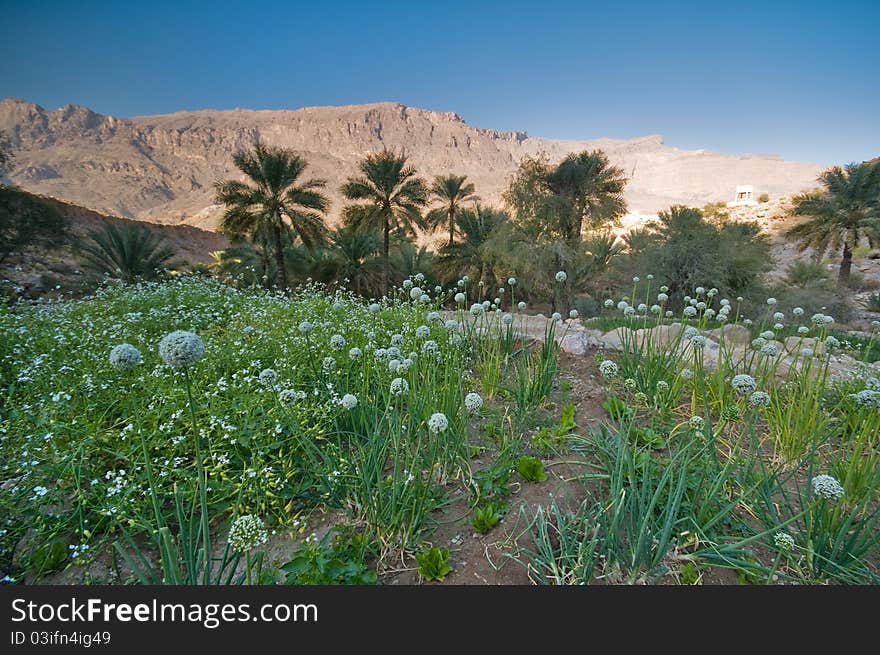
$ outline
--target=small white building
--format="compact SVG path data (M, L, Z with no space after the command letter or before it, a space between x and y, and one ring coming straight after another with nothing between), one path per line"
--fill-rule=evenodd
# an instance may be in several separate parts
M756 206L758 203L754 196L754 190L752 185L738 185L736 188L735 199L727 204L728 207L753 206Z

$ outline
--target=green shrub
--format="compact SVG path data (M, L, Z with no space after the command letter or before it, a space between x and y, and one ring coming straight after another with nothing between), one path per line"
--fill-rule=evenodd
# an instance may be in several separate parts
M517 460L516 468L518 473L526 480L530 482L543 482L547 480L547 475L545 472L543 463L538 458L525 456Z

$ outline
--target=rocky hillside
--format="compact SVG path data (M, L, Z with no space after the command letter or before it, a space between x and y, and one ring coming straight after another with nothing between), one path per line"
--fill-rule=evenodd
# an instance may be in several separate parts
M42 198L56 205L69 221L69 239L59 242L59 247L51 249L30 247L23 252L12 254L0 267L0 297L9 291L10 287L18 288L15 295L41 296L52 292L58 284L61 292L89 290L93 285L83 270L81 258L77 253L77 244L89 238L90 233L99 231L104 225L130 223L131 219L110 216L66 202L51 198ZM188 269L197 264L210 261L212 251L223 250L229 246L228 240L220 234L185 225L169 225L149 224L147 228L159 235L175 254L169 263L177 269Z
M523 156L545 153L554 161L573 151L601 148L632 177L626 195L632 211L651 213L677 202L695 205L731 198L736 184L753 184L757 192L779 198L814 186L820 166L783 161L779 157L756 155L735 156L703 151L686 151L666 146L659 135L627 140L563 141L532 137L523 132L503 132L470 126L455 113L438 113L391 103L337 107L314 107L288 111L199 111L124 119L98 114L84 107L69 105L51 112L20 99L0 100L0 128L12 137L17 159L10 179L27 190L67 200L102 212L162 223L183 223L209 229L215 228L220 209L212 204L212 185L218 179L235 176L230 155L259 141L292 148L308 157L312 175L328 179L332 222L343 205L337 189L346 176L353 174L360 157L384 147L405 151L425 176L455 171L471 177L485 202L497 203L509 177Z

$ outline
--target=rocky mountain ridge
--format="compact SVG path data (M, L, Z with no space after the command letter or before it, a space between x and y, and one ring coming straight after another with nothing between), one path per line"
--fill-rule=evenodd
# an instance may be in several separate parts
M734 156L700 150L689 151L668 147L659 135L631 139L557 140L533 137L522 131L501 131L470 126L456 113L430 111L392 103L329 107L310 107L294 110L201 110L126 119L102 115L82 106L70 105L51 111L20 99L0 99L0 128L9 135L16 150L16 164L9 178L26 190L66 200L104 213L168 224L186 224L208 229L216 228L221 209L213 204L213 183L220 179L239 176L230 159L233 153L260 141L297 150L310 161L309 175L328 179L327 193L332 202L330 222L335 222L343 203L337 189L347 176L354 174L360 158L384 147L406 152L424 177L453 172L469 175L484 202L499 203L507 181L523 157L544 154L553 162L573 151L600 148L632 178L625 193L631 210L650 214L675 203L698 205L730 198L737 184L754 184L756 191L780 198L814 186L820 165L784 161L776 156L754 155Z

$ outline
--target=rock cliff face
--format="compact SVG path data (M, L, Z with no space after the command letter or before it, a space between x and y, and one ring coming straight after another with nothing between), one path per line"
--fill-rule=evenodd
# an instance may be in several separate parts
M504 132L470 126L455 113L440 113L389 103L336 107L311 107L291 111L209 110L125 119L101 115L83 107L70 105L51 111L18 99L0 100L0 129L6 131L18 152L11 180L32 192L49 195L103 212L161 223L183 223L213 230L221 210L212 204L214 181L237 176L230 155L259 141L294 149L309 159L311 176L328 179L327 193L333 202L329 219L334 222L343 204L337 188L355 170L360 157L385 147L405 151L423 176L454 172L470 176L484 202L498 203L508 180L523 156L544 153L554 161L573 151L600 148L632 178L626 193L631 210L650 214L677 202L697 205L730 198L737 184L754 184L756 192L778 197L814 187L820 166L784 161L774 156L734 156L702 151L686 151L666 146L659 135L626 140L599 139L588 141L539 139L522 132Z

